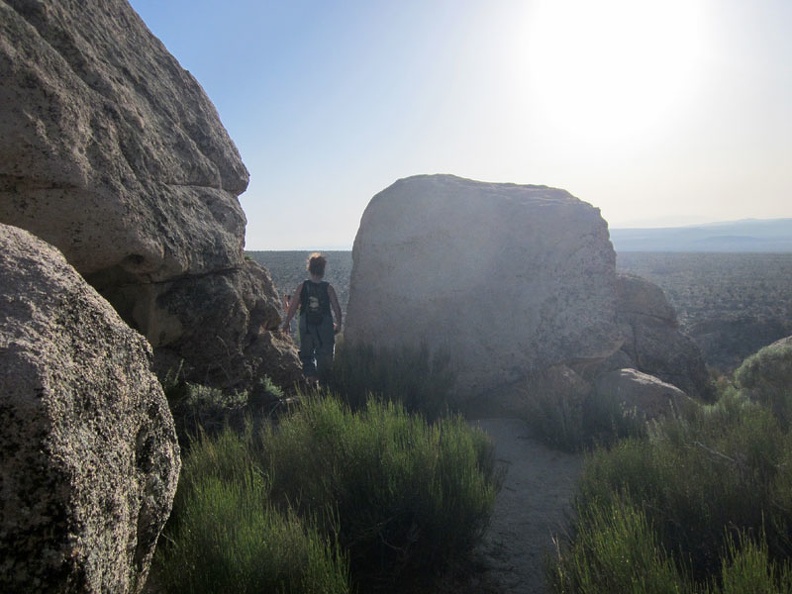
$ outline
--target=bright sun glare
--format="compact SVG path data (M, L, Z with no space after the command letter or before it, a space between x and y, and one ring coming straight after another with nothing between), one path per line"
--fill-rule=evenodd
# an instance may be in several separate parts
M534 96L544 123L571 140L589 143L608 144L635 140L642 136L659 132L691 98L702 59L701 0L537 0L528 40L529 73Z

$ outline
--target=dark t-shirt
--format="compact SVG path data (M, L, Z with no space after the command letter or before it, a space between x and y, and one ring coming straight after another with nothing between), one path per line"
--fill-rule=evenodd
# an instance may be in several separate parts
M305 315L307 323L314 325L320 325L325 317L331 315L330 301L328 290L329 282L323 281L316 283L310 280L304 280L300 300L300 315Z

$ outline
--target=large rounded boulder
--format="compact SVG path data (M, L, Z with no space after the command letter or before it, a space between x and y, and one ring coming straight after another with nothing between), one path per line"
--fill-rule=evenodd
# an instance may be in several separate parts
M179 452L173 421L161 386L151 370L152 352L144 338L125 324L110 305L71 267L56 249L23 230L0 224L0 377L3 383L0 410L0 592L139 592L143 588L158 538L170 512L180 467Z
M563 190L542 186L484 183L447 175L428 175L402 179L372 198L362 217L354 248L345 340L385 346L426 344L431 350L448 352L458 375L455 393L461 402L514 382L558 364L583 365L602 361L618 350L623 341L616 320L615 254L600 211Z

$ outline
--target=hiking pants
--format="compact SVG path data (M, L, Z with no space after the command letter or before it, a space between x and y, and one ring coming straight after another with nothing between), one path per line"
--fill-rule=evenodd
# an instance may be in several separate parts
M313 377L326 378L333 361L335 337L332 317L326 314L320 326L307 325L305 315L299 315L299 328L300 346L299 355L303 368L304 377Z

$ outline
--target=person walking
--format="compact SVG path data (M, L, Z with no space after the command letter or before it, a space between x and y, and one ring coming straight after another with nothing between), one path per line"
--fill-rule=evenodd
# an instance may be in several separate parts
M321 379L326 379L334 358L335 336L342 329L342 313L335 290L329 282L323 281L327 260L321 253L312 253L308 260L307 269L310 277L299 284L289 302L283 327L283 333L290 333L290 322L299 308L298 328L300 344L299 355L303 368L303 373L307 381L315 384Z

